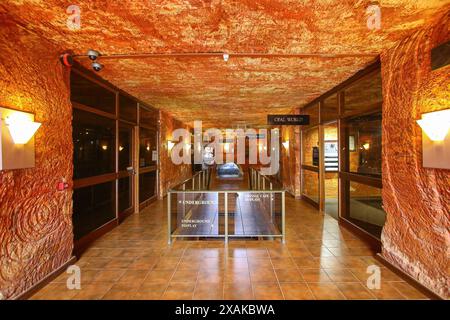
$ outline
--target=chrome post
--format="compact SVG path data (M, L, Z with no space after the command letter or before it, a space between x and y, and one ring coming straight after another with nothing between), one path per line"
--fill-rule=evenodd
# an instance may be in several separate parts
M186 201L185 202L186 198L186 193L183 192L182 194L183 194L182 198L183 202L182 204L183 206L183 210L182 215L183 213L183 218L184 218L186 214L186 209L185 211L186 203L185 205ZM182 186L182 190L184 191L186 190L186 186L184 183ZM178 199L178 195L177 193L177 197Z
M168 196L167 197L168 201L167 205L168 215L168 243L170 246L171 242L171 194L172 193L168 192Z
M225 220L225 242L227 245L228 241L228 194L226 191L224 194L224 202Z
M270 193L270 211L271 223L273 223L273 208L274 194L272 193ZM271 191L273 188L272 182L270 182L269 186Z
M286 235L285 230L285 191L282 191L282 242L285 243L285 239Z

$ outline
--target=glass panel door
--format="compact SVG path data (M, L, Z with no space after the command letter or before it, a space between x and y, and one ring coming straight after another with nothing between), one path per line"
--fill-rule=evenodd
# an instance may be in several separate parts
M119 144L118 151L119 151L118 162L119 177L118 184L118 200L119 216L121 219L126 215L134 212L134 181L135 177L134 158L135 151L134 140L134 128L130 125L119 123Z
M302 197L311 202L315 205L319 206L320 202L320 186L319 171L320 159L319 136L319 126L302 130L302 163L301 167L302 191Z
M140 205L155 197L157 189L156 185L157 183L157 154L158 150L157 141L157 130L141 127L139 129L139 201Z
M339 196L338 187L338 173L339 169L338 148L338 129L337 122L327 124L323 125L323 136L324 150L323 154L324 172L323 176L324 194L324 212L337 219L338 219L338 200Z

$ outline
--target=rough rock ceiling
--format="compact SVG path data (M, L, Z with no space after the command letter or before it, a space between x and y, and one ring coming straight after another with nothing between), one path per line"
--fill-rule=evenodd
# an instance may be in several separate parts
M239 1L197 0L122 1L82 0L72 2L53 0L4 0L0 5L0 13L5 13L26 28L49 39L64 50L70 50L83 55L90 47L106 54L213 52L228 52L232 55L227 63L220 57L199 56L127 59L105 59L101 61L105 66L101 76L128 92L156 107L167 111L180 120L190 123L194 120L203 120L207 126L231 126L237 121L246 121L249 125L265 124L267 113L285 113L308 102L347 78L374 60L376 55L430 20L440 11L449 9L450 0L393 0L379 1L381 12L381 30L368 30L366 9L374 1L314 0L243 0ZM81 30L70 30L67 26L68 15L65 10L71 3L81 8ZM277 54L307 54L323 53L339 55L334 57L281 57ZM233 57L232 53L262 53L275 55L262 57ZM80 58L82 64L89 65L88 60Z

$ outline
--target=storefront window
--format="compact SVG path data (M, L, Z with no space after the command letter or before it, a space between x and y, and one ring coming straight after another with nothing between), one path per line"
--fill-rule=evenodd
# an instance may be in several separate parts
M349 120L347 125L348 151L347 155L349 172L364 175L381 176L381 159L382 141L381 137L382 133L381 122L381 113L377 113L372 115L364 116Z

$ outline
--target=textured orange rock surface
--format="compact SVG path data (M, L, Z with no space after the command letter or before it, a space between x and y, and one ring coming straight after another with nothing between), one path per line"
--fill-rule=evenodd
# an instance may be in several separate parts
M56 192L57 183L64 177L70 184L72 179L72 160L71 109L68 86L68 74L58 61L58 53L51 44L18 28L1 15L0 40L0 105L35 113L35 120L42 123L35 137L36 163L35 168L19 170L10 170L0 171L0 291L6 299L14 296L29 288L64 263L71 257L73 239L72 230L72 191Z
M5 11L22 24L58 44L62 48L83 54L91 47L105 54L132 53L209 52L293 54L291 53L377 54L428 22L448 0L390 0L387 5L381 7L381 30L370 30L367 26L368 16L365 11L373 1L369 0L355 1L330 0L324 1L259 0L187 1L171 0L145 1L123 0L119 1L81 0L74 2L81 10L81 29L73 31L67 27L67 0L45 0L25 1L3 0L0 5L0 11ZM344 80L373 61L374 57L286 58L279 57L259 58L231 58L226 64L220 56L212 58L199 57L185 58L159 58L127 60L104 60L105 68L101 75L119 87L152 105L170 112L178 119L191 125L193 120L203 119L208 126L224 127L242 119L250 124L265 124L267 113L287 113L294 107L301 106Z
M190 130L185 124L175 119L170 115L160 110L160 129L159 133L160 149L160 157L159 168L160 180L159 197L161 198L166 195L168 189L185 180L192 176L192 166L189 164L184 164L176 165L172 162L170 154L168 150L167 141L173 139L172 134L173 130L183 128Z
M301 196L300 175L300 130L299 126L283 126L281 134L282 142L289 141L289 147L288 151L283 145L280 145L281 153L281 162L280 166L281 174L281 179L284 187L293 195L297 198ZM298 113L297 109L294 113Z
M450 170L428 169L422 167L422 152L421 129L415 122L422 113L450 108L450 66L431 72L430 63L430 49L450 39L449 25L450 23L448 12L434 25L416 33L381 55L383 84L383 203L388 217L382 233L383 254L387 259L404 270L429 288L445 297L450 298L450 277L448 271L449 262L448 257L450 242Z

